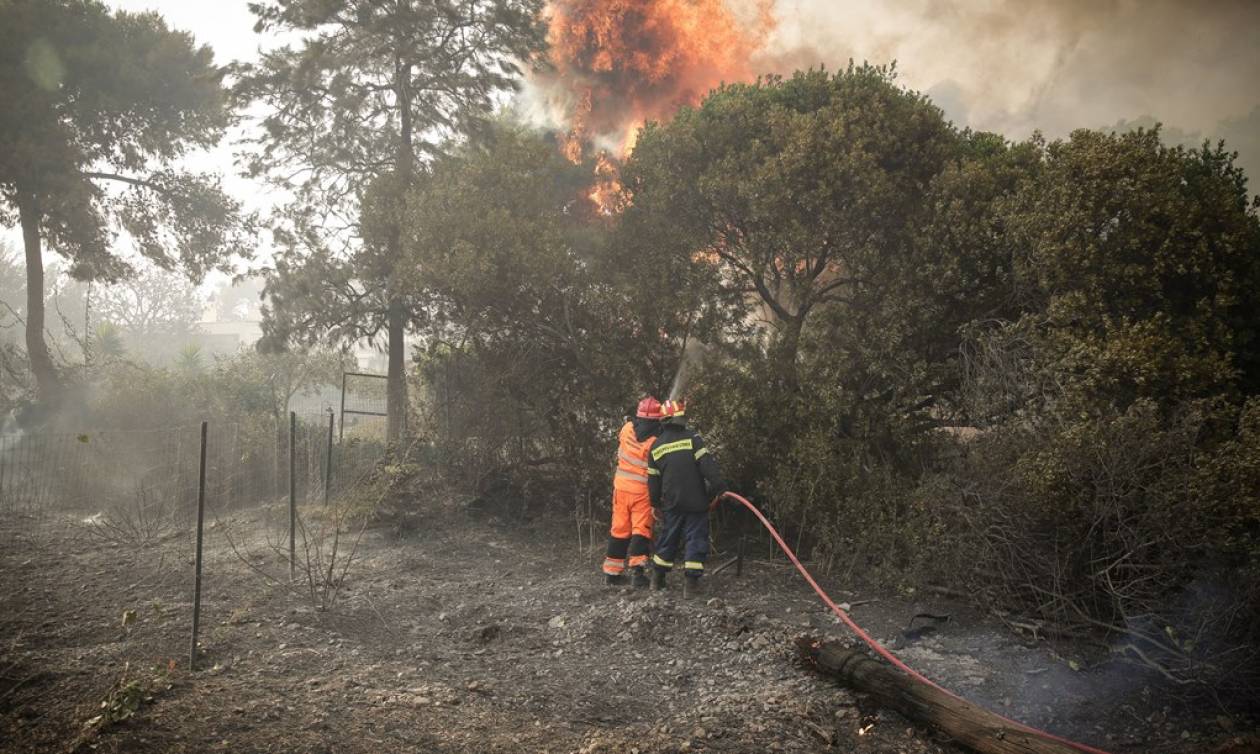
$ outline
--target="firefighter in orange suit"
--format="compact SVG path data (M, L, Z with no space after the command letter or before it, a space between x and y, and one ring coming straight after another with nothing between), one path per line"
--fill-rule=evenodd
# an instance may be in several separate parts
M632 574L631 583L637 587L646 587L649 582L645 572L652 535L653 513L648 490L648 455L656 436L660 432L661 403L653 397L646 397L639 402L635 417L624 425L620 431L614 486L610 535L603 567L609 585L625 584L625 572L628 566Z

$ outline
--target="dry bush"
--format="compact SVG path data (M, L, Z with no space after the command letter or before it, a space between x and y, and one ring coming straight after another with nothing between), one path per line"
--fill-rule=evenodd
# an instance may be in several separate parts
M328 611L334 608L342 591L348 574L357 557L362 540L371 519L354 505L339 501L314 515L297 517L300 541L297 566L299 583L303 585L311 605L320 611Z
M251 522L238 527L231 521L219 521L225 538L236 557L265 581L303 595L316 610L327 611L335 608L351 570L357 561L363 539L370 527L379 523L391 497L398 495L400 483L417 467L407 459L416 453L420 440L415 438L406 446L395 449L377 463L368 464L366 457L338 456L341 466L333 470L348 481L331 484L326 502L315 502L299 505L296 511L295 552L294 562L290 563L288 505L273 505L258 509L258 514L272 517L271 525L263 527L261 540L250 537L257 527Z
M1211 403L1190 404L1167 418L1151 403L1137 402L1126 412L1098 418L1057 419L994 430L972 443L949 484L935 490L943 516L958 522L952 529L953 570L994 605L1013 611L1012 621L1045 635L1064 637L1104 636L1109 648L1123 658L1152 669L1172 683L1188 690L1230 695L1260 689L1260 531L1260 401L1242 409Z
M177 531L174 507L168 495L157 493L143 485L136 488L134 496L116 500L101 511L83 521L83 528L92 537L106 543L134 547L144 547L161 541Z

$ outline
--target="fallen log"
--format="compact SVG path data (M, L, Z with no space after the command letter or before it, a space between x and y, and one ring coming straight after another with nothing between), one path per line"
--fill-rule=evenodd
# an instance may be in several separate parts
M836 678L846 686L869 695L881 705L897 711L908 718L937 728L959 742L983 754L1081 754L1079 749L1026 730L993 713L917 681L904 673L874 659L863 652L834 643L822 643L803 637L797 643L806 660L820 671Z

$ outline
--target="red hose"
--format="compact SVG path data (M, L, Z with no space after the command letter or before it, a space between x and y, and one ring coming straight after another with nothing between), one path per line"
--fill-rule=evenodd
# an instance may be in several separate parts
M972 704L958 695L942 687L907 665L868 634L850 618L846 612L840 609L814 579L768 519L750 502L738 494L727 492L725 496L736 500L752 512L771 535L820 598L852 632L878 654L915 680L933 688L960 702ZM997 714L992 713L1013 726L1027 733L1062 744L1088 754L1110 754L1103 750L1069 740L1026 725ZM712 507L716 507L720 501L721 497L714 499Z

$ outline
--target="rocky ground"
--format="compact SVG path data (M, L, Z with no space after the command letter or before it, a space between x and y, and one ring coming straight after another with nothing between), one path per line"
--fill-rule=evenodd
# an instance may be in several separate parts
M605 587L597 572L599 543L577 545L571 529L555 521L526 524L453 510L429 513L406 539L386 529L366 531L339 593L321 592L319 577L288 585L281 511L257 509L214 518L207 537L200 668L188 671L192 545L187 528L157 532L143 544L80 519L0 518L0 751L205 752L816 752L942 753L962 750L932 732L868 703L799 663L793 641L803 635L842 639L847 635L782 559L773 560L761 543L738 580L730 570L710 579L704 598L683 600L676 582L667 593ZM1092 666L1062 650L1026 644L995 620L943 598L860 594L827 584L858 620L928 676L998 711L1117 752L1257 752L1245 722L1222 714L1185 711L1166 701L1150 680L1129 670ZM312 562L327 565L331 542L325 538ZM350 531L338 543L341 564L355 537ZM923 612L950 616L946 622L910 618Z

